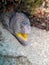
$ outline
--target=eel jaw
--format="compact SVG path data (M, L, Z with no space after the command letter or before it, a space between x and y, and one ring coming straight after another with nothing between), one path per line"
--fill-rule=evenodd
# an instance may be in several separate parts
M27 41L28 39L28 34L17 33L16 36L20 37L22 40Z

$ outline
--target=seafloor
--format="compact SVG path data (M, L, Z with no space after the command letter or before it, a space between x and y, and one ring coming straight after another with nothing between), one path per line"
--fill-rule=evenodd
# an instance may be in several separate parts
M14 59L9 59L8 57L8 59L4 57L4 55L7 56L15 56L13 57L18 56L26 56L30 62L34 65L49 65L49 31L39 29L35 27L32 27L31 33L29 37L29 44L26 46L21 45L17 40L17 39L10 34L7 30L5 30L1 24L0 22L0 32L3 32L1 33L0 34L0 55L3 55L1 56L3 57L0 56L0 65L17 65L16 62L16 60ZM20 63L20 65L21 65L21 64Z

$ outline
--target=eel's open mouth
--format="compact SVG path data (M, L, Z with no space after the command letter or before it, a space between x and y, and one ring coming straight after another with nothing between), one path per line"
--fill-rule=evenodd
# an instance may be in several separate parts
M20 37L22 40L27 41L28 39L28 34L17 33L16 36Z

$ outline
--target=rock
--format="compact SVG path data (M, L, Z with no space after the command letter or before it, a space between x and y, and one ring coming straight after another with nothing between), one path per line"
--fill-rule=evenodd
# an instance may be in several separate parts
M27 59L32 63L32 65L49 65L49 32L45 30L42 30L35 27L32 27L32 30L29 38L29 45L28 46L25 46L26 47L23 46L17 41L17 39L16 40L15 37L10 34L7 30L3 29L3 27L1 26L1 24L0 24L0 30L2 32L2 36L5 37L5 40L2 42L2 41L0 41L0 44L3 44L0 46L0 65L10 65L13 64L13 65L18 65L18 64L21 65L21 63L19 64L19 62L16 64L16 59L8 58L7 57L4 57L4 54L6 56L20 57L21 56L21 59L23 55L23 58L26 57L26 61ZM17 61L18 61L18 58L17 58ZM1 55L3 56L1 57ZM22 62L19 60L20 62ZM6 34L5 33L6 33ZM20 58L19 59L20 59Z
M28 60L27 58L23 52L24 51L23 47L18 41L12 34L9 34L11 33L4 28L3 27L1 23L0 24L0 65L32 65L30 61L29 62L29 58Z
M32 63L26 58L28 57L22 56L12 57L8 57L6 56L1 58L0 56L0 60L2 59L2 62L0 61L0 65L32 65ZM3 61L3 59L4 59L4 60Z

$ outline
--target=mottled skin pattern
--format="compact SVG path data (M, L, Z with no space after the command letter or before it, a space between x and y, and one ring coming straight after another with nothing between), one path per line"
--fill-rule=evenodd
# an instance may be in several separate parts
M24 34L28 34L29 35L31 30L30 21L28 17L23 13L19 12L7 12L5 13L3 19L4 17L3 21L4 19L3 24L7 30L11 33L16 37L17 37L18 41L22 44L26 46L28 43L28 39L27 41L22 38L16 35L19 33ZM22 37L23 37L23 36L22 35ZM28 37L27 36L27 38L28 38Z

